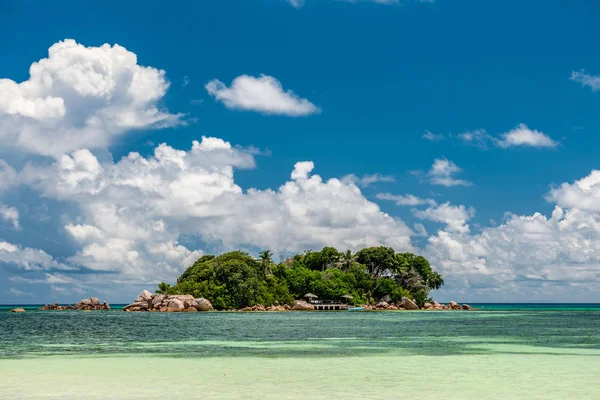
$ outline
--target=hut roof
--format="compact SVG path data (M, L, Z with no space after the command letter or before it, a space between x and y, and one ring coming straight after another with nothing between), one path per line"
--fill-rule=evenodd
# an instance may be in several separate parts
M306 298L317 298L319 297L311 293L308 293L303 296Z
M353 299L353 296L348 294L341 296L342 298L349 299Z

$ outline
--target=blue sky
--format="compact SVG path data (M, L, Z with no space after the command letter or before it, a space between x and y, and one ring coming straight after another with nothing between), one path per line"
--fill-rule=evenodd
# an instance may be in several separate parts
M600 301L593 289L600 276L599 208L600 190L596 182L600 95L598 48L600 6L583 1L563 2L400 1L396 2L307 0L303 4L277 0L234 0L169 3L155 1L95 4L67 1L54 8L37 1L7 1L0 3L0 80L0 114L0 160L0 216L0 303L73 301L85 294L124 302L159 279L173 280L196 255L239 247L255 252L274 240L273 249L280 255L333 243L341 249L380 244L425 254L448 280L439 300L490 301L552 301L559 294L573 301ZM141 159L135 167L118 161L136 151ZM163 142L173 151L156 161L155 148ZM177 154L174 149L189 151L194 140L202 142L197 153ZM45 57L50 60L31 74L29 66ZM130 78L141 68L145 72L138 82ZM217 145L202 136L223 139Z

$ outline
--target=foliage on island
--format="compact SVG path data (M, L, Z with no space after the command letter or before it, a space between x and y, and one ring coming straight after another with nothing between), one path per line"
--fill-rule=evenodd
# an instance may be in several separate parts
M257 259L242 251L234 251L217 256L211 255L202 256L179 277L175 285L171 286L162 281L156 293L173 294L190 294L197 298L202 297L208 299L216 309L242 308L255 305L292 304L294 299L302 298L306 293L313 293L321 299L338 299L347 293L354 297L349 301L354 304L372 304L387 296L394 302L399 302L403 296L413 299L420 307L428 300L430 291L441 287L444 282L440 274L433 270L426 258L410 253L397 253L391 247L368 247L355 253L350 251L340 252L330 246L318 251L309 251L291 257L276 264L270 251L262 251Z

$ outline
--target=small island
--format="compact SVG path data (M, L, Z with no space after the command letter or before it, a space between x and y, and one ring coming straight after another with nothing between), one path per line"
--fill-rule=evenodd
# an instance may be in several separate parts
M123 311L207 311L211 310L228 311L276 311L324 309L405 310L470 310L470 306L452 302L448 305L442 305L430 299L430 292L441 287L444 283L442 276L431 268L430 264L424 257L410 253L400 253L389 247L378 246L365 248L357 252L348 251L340 252L332 247L326 247L319 251L309 251L286 258L277 263L272 260L272 253L268 250L261 252L258 259L243 251L233 251L216 256L203 255L179 277L173 286L163 282L159 284L155 294L145 290L130 304L124 307ZM320 304L336 304L339 308L318 307Z

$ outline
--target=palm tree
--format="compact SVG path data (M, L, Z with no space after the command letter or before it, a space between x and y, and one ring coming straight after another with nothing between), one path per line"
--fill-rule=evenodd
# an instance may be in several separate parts
M265 250L259 253L259 258L261 262L263 270L263 274L266 276L270 274L271 274L271 270L272 258L273 254L270 250Z
M351 268L355 260L355 256L352 252L351 250L347 250L347 251L341 254L340 261L340 266L342 270L347 271Z

